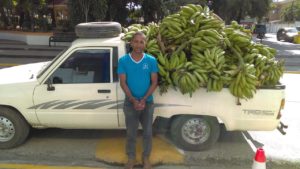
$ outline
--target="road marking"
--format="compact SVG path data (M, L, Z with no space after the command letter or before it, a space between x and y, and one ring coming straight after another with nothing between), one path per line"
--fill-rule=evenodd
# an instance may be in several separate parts
M40 165L24 164L0 164L0 168L3 169L105 169L103 168L86 167L72 166L58 166L44 165Z
M127 157L125 151L126 140L126 136L117 136L114 137L101 138L98 143L96 151L96 159L102 161L114 164L123 164L127 162ZM153 137L152 150L150 160L153 165L158 164L184 164L184 157L183 153L179 151L170 143L165 139L160 136ZM142 138L141 136L137 138L136 155L137 164L141 164L142 148Z
M253 152L257 152L256 151L258 147L254 144L255 140L253 140L253 139L249 133L248 131L243 131L242 134L244 138L247 142L248 144L251 148Z

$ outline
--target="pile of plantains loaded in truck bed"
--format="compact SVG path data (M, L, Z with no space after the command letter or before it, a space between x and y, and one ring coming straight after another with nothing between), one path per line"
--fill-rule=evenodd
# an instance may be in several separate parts
M159 63L159 71L160 79L159 81L160 93L166 93L169 87L178 88L183 95L187 93L191 95L198 89L204 87L209 91L221 91L224 87L228 87L233 96L244 99L249 99L253 97L257 89L263 86L271 87L278 84L280 78L283 74L284 65L283 61L275 61L276 50L265 45L253 42L251 33L246 32L244 28L234 21L226 27L222 19L207 8L199 5L190 4L181 8L179 12L168 16L163 19L161 23L150 23L145 26L139 24L135 24L123 29L124 33L123 40L129 41L137 30L146 33L148 44L147 42L146 51L156 57Z

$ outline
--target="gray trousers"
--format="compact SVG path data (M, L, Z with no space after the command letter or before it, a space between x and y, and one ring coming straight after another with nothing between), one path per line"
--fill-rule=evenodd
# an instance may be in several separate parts
M149 157L151 152L152 146L152 126L154 107L153 102L147 102L144 110L140 111L135 110L133 104L127 99L125 99L123 110L125 115L126 130L127 134L126 151L127 155L129 159L135 159L136 157L136 144L137 132L139 124L139 122L141 123L143 130L143 158L148 157Z

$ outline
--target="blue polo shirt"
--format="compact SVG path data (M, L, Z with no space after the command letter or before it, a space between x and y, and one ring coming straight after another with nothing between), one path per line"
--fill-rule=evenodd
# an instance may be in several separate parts
M126 81L129 88L133 96L137 99L142 99L146 94L148 90L151 85L151 73L157 73L158 71L157 60L152 56L148 54L144 53L143 57L140 61L136 62L131 56L130 54L127 54L123 56L119 59L118 68L118 74L126 74ZM152 95L147 98L147 102L154 100Z

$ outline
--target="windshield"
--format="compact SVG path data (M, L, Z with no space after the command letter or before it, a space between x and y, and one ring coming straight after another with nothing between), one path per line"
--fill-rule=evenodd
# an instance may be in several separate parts
M52 65L65 51L69 49L67 48L66 48L58 54L53 60L43 66L42 68L38 73L37 78L38 78Z
M290 28L292 29L288 29L287 32L292 33L297 33L298 32L296 28Z

